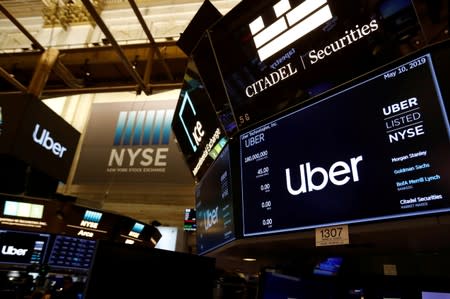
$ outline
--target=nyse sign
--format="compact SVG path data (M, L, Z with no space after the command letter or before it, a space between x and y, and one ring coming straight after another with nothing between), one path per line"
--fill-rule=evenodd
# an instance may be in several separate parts
M173 138L171 123L174 117L175 100L152 100L139 102L95 103L92 108L92 115L87 127L78 165L73 182L80 184L91 184L109 182L113 176L115 182L131 182L141 184L147 184L149 179L156 182L169 182L173 181L186 182L191 182L192 178L183 163L182 157Z

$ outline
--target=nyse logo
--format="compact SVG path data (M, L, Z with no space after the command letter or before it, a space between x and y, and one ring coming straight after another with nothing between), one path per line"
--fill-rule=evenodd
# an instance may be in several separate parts
M187 91L184 96L178 116L179 116L185 132L193 151L196 152L201 142L204 135L205 135L205 131L200 121L197 120L193 126L194 127L189 127L188 123L187 123L186 119L191 119L197 116L197 113Z
M306 0L296 7L292 8L288 0L281 0L273 6L277 20L268 26L265 26L261 16L249 24L250 30L252 34L257 51L261 61L265 60L277 52L285 48L297 40L309 33L332 18L330 9L326 0Z
M102 213L88 210L86 210L83 219L80 223L80 226L90 228L96 229L98 226L102 216Z
M161 167L166 166L167 162L165 160L167 157L168 147L142 147L150 145L168 145L170 140L171 132L171 124L173 117L174 109L162 109L160 110L124 111L119 113L116 126L113 146L130 146L119 149L113 148L110 155L108 166L110 167L114 165L121 167L126 166L132 167L136 164L143 166L149 166L151 165Z
M120 145L158 145L162 144L166 145L169 144L171 130L170 126L174 112L172 108L165 110L156 110L128 111L121 111L117 121L113 145L117 146Z
M129 233L128 235L131 237L138 238L139 238L140 234L144 228L144 225L139 223L135 223L133 227Z

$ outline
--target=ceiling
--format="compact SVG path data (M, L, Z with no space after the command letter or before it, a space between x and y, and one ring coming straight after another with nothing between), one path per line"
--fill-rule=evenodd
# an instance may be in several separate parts
M4 37L9 39L28 40L28 44L24 43L16 49L0 47L0 94L23 92L34 94L40 98L47 98L75 94L117 91L134 91L148 95L157 90L165 90L181 87L188 56L176 44L176 40L203 1L189 0L104 0L100 1L80 0L5 0L0 3L0 23L9 25L16 28L16 32L11 32L9 27ZM56 14L71 2L84 9L84 14L75 12L73 18L67 21L58 17L49 22L49 18ZM68 36L84 34L93 36L80 39L83 44L74 44L66 41L64 45L56 45L58 39L64 34ZM217 3L219 9L229 9L239 1L220 0L211 2ZM41 32L36 33L36 21L50 33L49 41L45 43ZM91 30L82 29L88 22L92 26ZM102 3L100 9L91 3ZM41 71L47 68L52 69L48 73ZM49 47L56 51L55 55L49 51ZM87 14L89 21L81 18ZM52 2L61 5L52 7ZM133 22L127 29L127 22ZM37 87L34 81L41 81ZM70 14L76 9L68 9Z

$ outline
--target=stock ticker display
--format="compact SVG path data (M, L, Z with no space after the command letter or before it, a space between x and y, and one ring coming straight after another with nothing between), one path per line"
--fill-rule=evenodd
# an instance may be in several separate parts
M439 52L434 56L432 51L410 57L400 63L391 64L384 69L319 100L270 121L240 135L241 190L243 211L244 236L312 228L326 225L361 222L449 211L450 207L449 196L450 164L449 122L446 107L448 103L448 78L435 70L437 64L443 71L449 66L447 45L441 53L447 53L446 61L439 59Z

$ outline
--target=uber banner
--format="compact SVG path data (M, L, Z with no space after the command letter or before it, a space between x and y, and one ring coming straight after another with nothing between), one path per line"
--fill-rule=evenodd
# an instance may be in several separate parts
M192 179L179 150L172 137L171 125L176 101L165 101L159 101L104 103L93 104L91 115L82 147L79 162L73 183L78 184L92 184L108 182L112 180L116 183L143 182L168 182L191 183Z

